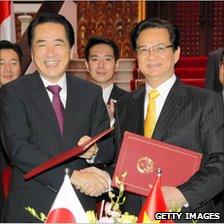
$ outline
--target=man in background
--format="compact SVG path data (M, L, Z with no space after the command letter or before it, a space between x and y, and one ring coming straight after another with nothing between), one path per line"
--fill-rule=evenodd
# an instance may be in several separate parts
M22 53L21 49L18 44L14 44L9 41L5 40L1 40L0 43L0 87L16 79L21 75L21 71ZM5 185L11 180L7 180L5 179L10 177L10 170L9 161L7 157L1 141L0 142L0 218L3 205L4 199L7 195L7 191L9 186ZM9 174L6 176L2 175L4 174ZM3 182L5 183L3 187Z
M111 161L114 154L112 140L105 138L79 157L72 158L52 169L46 171L27 181L24 180L24 174L50 158L79 144L98 134L109 127L109 117L102 96L101 88L94 84L78 78L66 72L72 53L72 48L74 44L74 31L72 26L64 16L58 14L44 13L34 19L28 27L28 42L31 49L31 55L37 69L34 73L23 77L2 87L0 98L0 108L1 136L8 155L13 164L12 180L8 197L4 207L3 222L39 222L24 209L28 206L47 214L63 181L65 168L69 168L71 172L70 180L76 189L76 193L85 210L95 210L95 197L105 192L109 188L108 176L105 172L89 165L86 160L96 155L94 164L103 164Z
M220 61L221 61L224 50L224 48L222 47L209 53L205 77L205 88L207 88L213 91L220 92L224 91L223 90L223 85L221 82L222 78L221 81L219 77Z
M14 44L6 40L2 40L1 42L0 40L0 86L1 86L11 81L16 79L20 76L21 72L21 68L22 52L20 47L16 44Z
M89 73L91 81L101 86L103 93L103 97L104 101L107 106L108 113L111 121L114 116L114 103L127 93L126 91L118 87L114 82L114 77L116 68L118 67L119 51L118 47L115 42L109 39L104 38L100 37L91 37L88 42L85 49L85 56L87 69Z
M182 208L181 212L206 212L211 213L219 212L217 206L220 206L221 199L215 197L223 190L224 184L224 123L224 115L223 104L221 96L208 90L186 85L179 80L174 73L174 67L180 57L179 32L177 28L168 21L157 18L140 21L133 30L131 35L133 48L136 52L140 70L143 74L146 80L146 85L133 92L126 94L118 103L115 111L118 116L115 116L116 124L116 132L120 135L117 142L121 143L125 131L132 132L147 137L202 153L203 157L202 163L199 171L192 176L189 180L177 187L169 186L162 186L162 189L165 201L169 209L175 208ZM144 198L135 194L127 193L126 203L124 205L124 210L138 215L143 204ZM221 218L218 220L197 220L197 222L218 222L223 221ZM188 222L183 219L178 222ZM220 217L224 214L220 212Z

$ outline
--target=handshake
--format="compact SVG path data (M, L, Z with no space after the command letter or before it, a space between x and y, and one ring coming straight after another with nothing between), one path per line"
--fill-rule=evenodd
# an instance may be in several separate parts
M70 179L71 183L75 186L76 189L80 191L80 192L90 196L95 197L99 196L104 193L108 190L110 189L110 185L111 181L110 177L108 173L102 170L95 167L90 167L77 171L78 170L73 171L73 172ZM79 156L79 157L87 160L87 162L97 154L98 150L98 148L96 144L95 144L86 151L86 152ZM89 136L84 136L79 140L78 145L80 145L91 139Z
M77 171L78 170L73 171L73 172L70 178L71 183L75 186L76 189L85 194L90 196L95 197L99 196L109 190L111 181L110 177L108 173L102 170L95 167L90 167Z
M70 179L71 183L75 186L76 189L80 191L80 192L90 196L95 197L99 196L104 193L108 190L110 189L110 185L111 181L110 177L108 173L98 168L94 167L89 167L78 171L78 170L73 171L73 172ZM79 156L79 157L87 160L87 162L97 154L98 150L98 148L96 144L95 144L86 151L86 152ZM89 136L84 136L79 140L78 145L80 145L91 139Z

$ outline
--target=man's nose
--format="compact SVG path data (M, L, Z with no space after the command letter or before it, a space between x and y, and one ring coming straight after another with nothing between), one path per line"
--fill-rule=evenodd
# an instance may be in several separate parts
M147 55L149 58L153 58L157 56L157 54L153 48L151 47L147 49L148 51L147 50Z
M101 59L99 61L99 66L100 68L104 67L104 61L105 60Z
M11 71L12 67L11 69L11 64L9 63L5 63L4 66L4 70L8 72Z
M50 56L55 54L55 51L54 46L49 45L47 48L47 55L51 55Z

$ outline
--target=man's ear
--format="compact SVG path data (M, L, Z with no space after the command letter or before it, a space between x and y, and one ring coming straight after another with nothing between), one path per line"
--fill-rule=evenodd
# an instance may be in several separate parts
M73 58L74 50L74 44L70 50L70 60L74 59Z
M31 57L32 61L34 57L33 55L33 51L31 47Z
M85 63L88 74L89 72L89 66L87 60L85 60Z
M115 71L119 70L118 69L119 64L118 59L115 64Z
M180 57L180 54L181 50L179 46L178 48L175 52L174 54L175 60L175 65L177 63Z

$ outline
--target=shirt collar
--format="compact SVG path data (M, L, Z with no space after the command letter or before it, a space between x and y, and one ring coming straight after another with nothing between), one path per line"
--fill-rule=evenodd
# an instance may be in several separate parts
M160 96L162 95L166 97L168 94L170 90L174 84L176 80L176 77L174 73L170 78L158 86L156 89L160 94ZM150 94L149 93L153 88L146 82L146 95Z
M66 89L67 85L65 84L67 84L66 79L66 75L64 74L60 80L56 83L48 82L50 81L46 80L41 74L40 76L44 84L45 88L50 85L59 85L62 89Z

